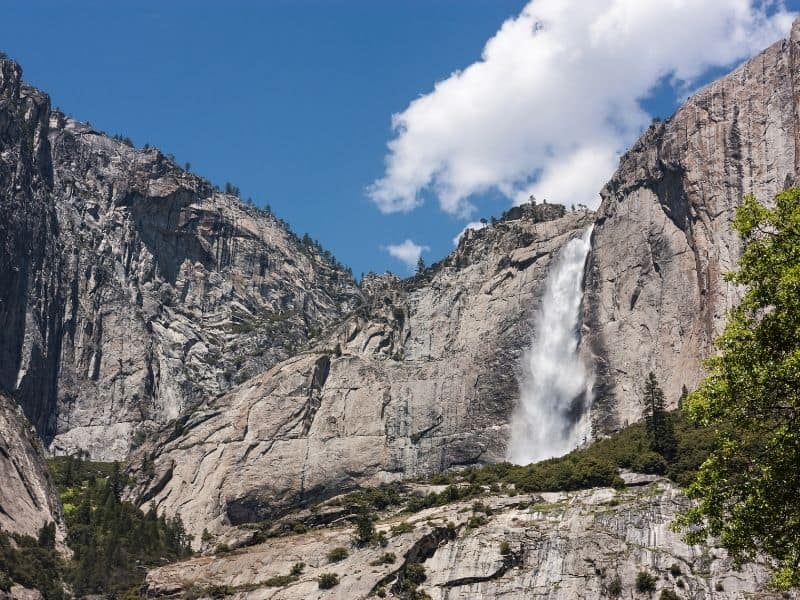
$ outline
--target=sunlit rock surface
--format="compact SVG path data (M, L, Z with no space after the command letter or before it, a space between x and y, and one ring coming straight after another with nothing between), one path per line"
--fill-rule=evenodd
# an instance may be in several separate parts
M0 393L0 530L37 538L40 528L51 522L56 523L56 540L59 546L63 547L65 535L61 504L54 486L48 474L40 441L18 405Z
M146 434L203 400L217 396L296 352L324 327L352 311L362 297L350 274L314 245L298 240L278 218L213 189L207 181L191 174L156 149L138 149L50 109L47 96L21 82L21 69L12 61L0 60L0 326L0 385L16 398L53 452L62 453L82 449L98 460L124 459L130 447Z
M636 577L643 570L655 577L656 597L665 589L675 591L681 599L781 598L767 592L768 572L761 564L748 565L740 572L734 570L724 551L715 547L688 547L668 525L688 501L671 485L662 480L648 485L619 491L605 488L566 494L500 496L488 494L480 500L487 510L474 511L472 500L429 509L413 515L385 512L375 526L389 535L388 546L351 547L353 528L347 520L313 528L307 533L269 539L266 543L234 550L231 554L204 556L151 571L147 579L147 596L160 597L190 590L196 597L210 596L212 586L229 586L225 592L238 599L281 599L316 598L361 599L382 588L389 598L401 596L395 584L410 563L422 564L426 579L416 588L436 600L508 598L564 600L608 598L618 578L621 598L647 597L636 592ZM296 581L273 588L264 584L272 577L288 574L296 562L305 562L306 568ZM320 590L316 581L321 573L338 573L341 583L330 590ZM337 547L348 547L349 557L332 565L326 557L329 551ZM414 526L413 531L391 537L390 528L405 519ZM376 564L386 552L396 555L394 563ZM508 554L502 554L502 542L508 542Z
M509 418L518 396L517 373L521 356L532 335L531 317L539 303L550 262L566 241L582 235L594 216L585 211L563 213L563 207L527 205L491 227L467 233L452 256L424 274L403 282L392 276L369 276L363 285L367 304L323 336L312 351L292 357L220 398L209 401L146 444L137 455L133 471L137 483L131 496L143 504L154 501L160 511L181 516L191 534L237 522L269 519L295 505L308 503L362 483L372 484L441 471L452 467L504 460L509 434Z
M617 172L602 191L603 201L598 213L587 281L583 354L594 362L597 377L595 418L605 430L641 418L640 392L648 371L654 371L665 391L669 406L676 406L684 383L691 391L703 377L701 361L713 351L713 341L723 328L726 312L739 300L740 290L724 279L725 273L734 269L741 251L740 242L731 225L736 208L747 193L767 203L783 188L797 183L800 81L800 20L794 24L790 39L776 43L726 76L695 93L667 122L654 124L622 158Z

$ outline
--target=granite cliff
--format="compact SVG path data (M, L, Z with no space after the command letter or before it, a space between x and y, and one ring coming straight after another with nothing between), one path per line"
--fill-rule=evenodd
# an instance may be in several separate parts
M622 158L618 169L603 190L586 278L583 354L594 366L596 378L594 419L604 431L641 418L641 385L649 371L655 372L672 406L676 404L684 385L692 390L703 377L702 360L713 351L713 340L721 333L727 311L739 300L739 290L723 278L726 272L733 270L741 250L739 240L731 226L735 210L744 195L751 194L763 202L770 202L776 193L796 183L800 158L800 22L795 22L789 39L778 42L722 78L694 94L669 120L654 123Z
M361 294L349 273L316 245L301 241L273 214L249 206L181 168L155 148L136 149L120 136L110 137L51 108L47 96L21 82L21 68L4 59L0 63L0 115L2 208L0 272L0 385L20 403L46 443L57 453L85 449L94 459L123 460L136 440L207 398L219 396L243 380L294 354L326 325L345 316L360 302Z
M530 317L537 307L550 261L566 241L583 233L594 217L587 211L565 213L563 207L550 205L516 208L492 227L467 233L454 253L440 264L405 282L391 275L364 278L365 305L331 329L308 352L302 352L180 418L141 448L132 467L139 483L132 495L142 503L154 501L161 511L180 515L191 533L278 516L293 506L310 503L348 488L433 473L468 464L503 461L509 432L509 417L518 393L517 373L519 358L532 334Z
M0 393L0 483L0 531L36 537L43 526L52 522L56 524L56 541L59 546L63 547L65 535L61 504L48 473L40 440L18 405Z

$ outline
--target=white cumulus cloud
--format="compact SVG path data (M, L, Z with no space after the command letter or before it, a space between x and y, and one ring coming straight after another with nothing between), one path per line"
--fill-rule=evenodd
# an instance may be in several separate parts
M598 191L613 172L619 155L651 120L639 103L664 79L677 91L685 94L710 68L731 66L788 34L792 18L779 1L760 0L531 0L517 17L507 20L485 46L480 60L436 83L431 92L413 100L404 111L391 117L395 137L389 141L384 175L367 189L370 197L384 213L409 211L421 204L423 194L435 195L443 211L465 218L473 211L470 196L496 190L518 203L533 193L556 203L598 205Z
M409 239L407 239L399 244L383 246L383 249L393 257L404 263L408 268L413 270L416 266L422 252L431 250L428 246L418 244Z

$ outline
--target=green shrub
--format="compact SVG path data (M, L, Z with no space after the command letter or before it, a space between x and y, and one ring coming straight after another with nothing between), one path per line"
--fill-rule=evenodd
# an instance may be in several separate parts
M214 553L218 555L220 554L224 554L228 553L232 550L231 549L227 543L221 543L216 546Z
M677 563L673 563L670 567L669 571L673 578L675 578L679 577L682 573L681 567Z
M623 591L621 578L618 574L607 584L606 589L609 596L615 598L621 596Z
M403 500L400 490L399 484L390 484L372 488L363 488L345 495L337 499L335 503L342 506L357 506L382 510L392 506L400 505Z
M663 589L660 595L660 600L680 600L680 596L672 590Z
M511 554L511 548L509 542L504 540L500 544L500 554L504 556Z
M346 548L342 547L336 547L328 552L327 557L328 561L332 563L339 562L343 560L348 557L348 552Z
M308 532L308 526L302 522L299 521L292 523L291 528L292 532L296 534L302 534Z
M468 520L467 524L467 528L471 529L475 529L482 526L487 523L487 519L482 516L473 516Z
M296 580L296 576L292 575L278 575L269 578L261 583L266 587L283 587L289 584L294 582Z
M663 456L651 451L647 451L638 456L633 462L632 467L635 471L648 474L653 474L662 475L666 473L668 468L667 462Z
M334 587L340 583L338 574L334 573L322 573L318 578L318 583L319 589L330 589Z
M373 566L377 566L387 564L391 564L395 563L396 559L396 555L393 553L387 552L373 562L369 563Z
M657 578L646 571L641 571L637 574L636 581L636 590L642 593L647 593L655 591Z
M715 590L719 592L723 592L724 591L724 587L722 583L723 582L717 581L715 585Z
M0 572L0 591L6 592L10 592L13 582L6 573Z
M420 563L409 563L406 568L403 576L405 580L416 586L422 583L426 580L426 574L424 566Z
M214 599L221 599L234 594L236 590L230 586L224 585L212 585L204 590L204 595L210 597Z
M354 535L354 544L357 546L363 546L375 541L376 537L375 527L371 515L367 513L357 516L355 523L356 527Z
M406 521L393 525L390 529L392 536L395 536L403 534L412 532L415 528L414 524L410 523Z
M301 562L298 562L293 565L291 569L290 574L295 577L300 576L303 572L305 567L305 563Z

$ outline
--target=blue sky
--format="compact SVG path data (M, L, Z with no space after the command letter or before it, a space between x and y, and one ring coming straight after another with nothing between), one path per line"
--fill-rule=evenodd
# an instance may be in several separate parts
M230 180L259 204L267 203L299 233L309 232L357 274L371 270L407 274L407 268L382 248L409 239L431 248L422 255L430 263L452 250L452 239L470 220L504 211L513 200L490 187L468 196L475 208L471 215L441 209L431 188L419 189L425 204L407 212L383 213L365 190L383 176L388 141L399 136L391 130L391 115L404 112L412 100L431 93L435 84L479 59L484 45L504 22L527 6L525 0L273 0L256 4L244 1L74 2L25 0L3 3L4 28L0 48L23 65L25 79L49 93L55 106L110 133L126 134L139 146L148 142L192 165L192 170L221 185ZM641 104L648 113L667 117L676 107L676 88L665 78ZM696 85L724 71L726 67L712 64L692 81ZM414 134L415 116L409 113L409 135Z

